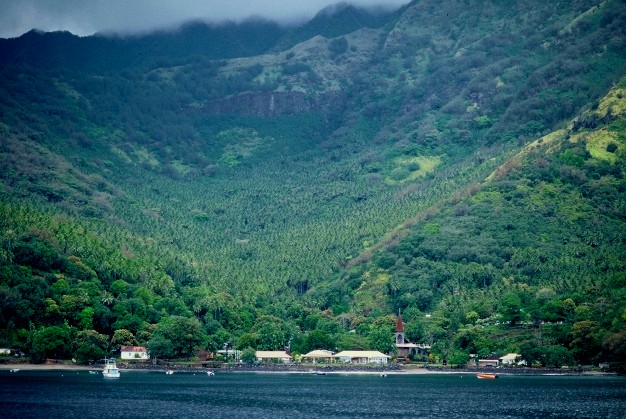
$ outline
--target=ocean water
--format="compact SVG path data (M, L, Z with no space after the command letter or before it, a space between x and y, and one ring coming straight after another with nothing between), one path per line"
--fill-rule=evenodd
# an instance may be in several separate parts
M626 377L607 376L502 376L496 380L477 380L473 374L390 375L383 377L375 375L330 374L325 376L310 374L271 374L224 372L211 376L201 373L178 372L172 375L158 372L122 371L120 379L109 379L83 371L21 371L14 373L0 370L0 417L5 418L176 418L427 418L431 417L460 418L519 418L523 417L552 418L572 417L626 418Z

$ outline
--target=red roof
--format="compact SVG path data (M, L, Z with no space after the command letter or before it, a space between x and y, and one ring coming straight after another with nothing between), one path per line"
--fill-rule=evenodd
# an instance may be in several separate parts
M400 312L398 315L396 329L396 333L404 333L403 324L402 318Z
M139 346L122 346L120 349L121 351L126 352L145 352L147 351L145 347Z

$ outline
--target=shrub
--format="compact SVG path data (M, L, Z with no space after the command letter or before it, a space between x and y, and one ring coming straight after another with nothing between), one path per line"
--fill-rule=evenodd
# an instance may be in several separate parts
M242 351L241 354L241 361L248 364L252 364L255 362L256 358L256 354L255 350L251 347L248 347Z
M610 142L606 147L606 151L612 153L616 152L618 148L618 145L614 142Z

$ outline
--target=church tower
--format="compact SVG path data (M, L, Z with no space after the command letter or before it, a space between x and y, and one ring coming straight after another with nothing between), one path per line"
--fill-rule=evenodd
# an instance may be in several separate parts
M423 344L418 345L413 343L406 339L404 331L404 325L402 319L401 312L398 310L398 314L395 333L396 345L398 357L408 357L412 355L422 355L427 356L431 346L421 345Z
M407 343L405 337L403 324L402 317L400 311L399 311L397 319L396 332L395 331L396 341L396 345L400 344L404 344Z

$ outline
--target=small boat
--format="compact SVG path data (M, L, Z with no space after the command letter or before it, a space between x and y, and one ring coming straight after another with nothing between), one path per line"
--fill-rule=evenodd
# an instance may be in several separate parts
M212 371L207 371L207 375L209 376L213 376L216 374Z
M498 377L498 375L493 373L479 373L476 375L478 379L497 379Z
M118 378L120 377L120 373L116 365L116 362L114 358L110 359L105 359L105 364L102 373L105 378Z
M172 375L174 372L175 371L171 369L167 369L169 370L166 370L166 374L168 375Z
M16 368L10 370L11 373L15 373L19 371L21 369L14 369Z
M385 373L380 373L380 377L385 377L388 375Z
M91 370L90 369L89 374L98 374L98 372L96 371Z

